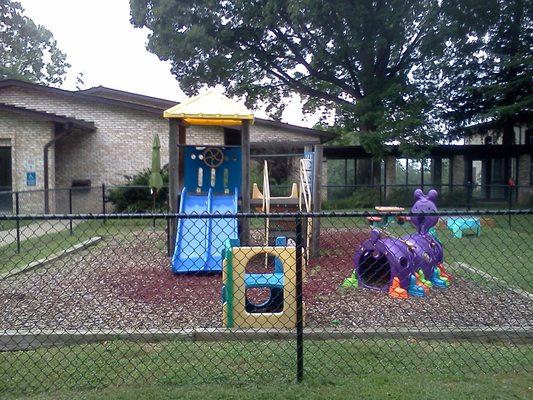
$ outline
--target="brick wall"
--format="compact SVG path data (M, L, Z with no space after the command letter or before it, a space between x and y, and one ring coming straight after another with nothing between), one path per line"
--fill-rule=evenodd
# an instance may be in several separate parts
M19 191L38 190L44 188L44 170L43 149L45 144L53 138L54 124L50 122L38 120L30 120L20 115L11 114L0 111L0 142L4 145L11 146L12 168L12 185L13 191ZM35 164L35 170L37 178L36 182L36 186L27 186L25 164L32 160ZM49 159L50 187L53 188L55 180L54 149L50 148ZM43 212L43 202L32 202L21 211L28 213Z
M57 171L56 186L61 187L70 186L72 179L90 179L93 185L105 184L118 184L124 182L124 175L131 175L150 166L152 137L155 133L159 133L162 144L162 159L165 164L168 160L168 124L163 119L145 112L131 110L115 106L103 105L89 101L84 101L52 95L45 95L37 91L11 87L0 91L0 98L3 102L94 122L97 128L95 133L75 133L59 141L56 145L56 157Z
M37 90L8 87L0 90L0 101L9 104L76 118L94 122L97 129L92 133L76 132L60 140L50 152L51 174L50 186L70 187L72 180L91 180L92 186L123 184L126 175L132 175L151 166L151 148L153 135L157 133L161 141L161 156L163 165L168 163L168 121L148 112L132 110L125 107L110 105L104 105L89 100L68 98L60 95L45 94ZM14 141L14 149L22 154L29 151L42 171L42 150L45 143L52 138L52 123L33 121L26 117L3 117L4 122L16 118L17 123L12 122L2 130L2 135ZM256 122L250 129L251 142L319 141L318 137L287 131ZM224 145L224 129L220 127L188 127L186 140L187 144L200 145ZM22 169L18 168L19 174L16 180L16 190L26 190L21 185ZM42 185L42 173L38 171L38 185ZM93 195L87 195L88 203L92 202ZM100 210L99 204L94 211Z

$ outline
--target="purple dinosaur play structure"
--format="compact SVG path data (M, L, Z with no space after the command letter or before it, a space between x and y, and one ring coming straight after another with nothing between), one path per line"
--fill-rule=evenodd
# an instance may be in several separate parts
M386 232L373 228L369 239L364 242L356 252L354 258L356 275L359 286L379 290L388 290L394 297L407 297L407 293L414 296L423 297L427 292L429 287L433 286L445 288L449 285L449 276L442 266L443 254L443 249L439 241L430 233L430 229L438 223L438 216L432 215L411 216L411 222L418 232L397 238L389 236ZM437 190L430 190L426 196L420 188L414 191L415 202L411 210L414 213L435 213L437 209L435 203L437 196Z

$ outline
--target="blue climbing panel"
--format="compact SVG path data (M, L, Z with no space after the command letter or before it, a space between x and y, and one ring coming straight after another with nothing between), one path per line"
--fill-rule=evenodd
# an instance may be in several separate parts
M232 147L218 147L223 151L224 158L221 165L216 168L209 167L204 161L204 152L209 147L203 147L187 146L184 151L185 161L185 186L190 191L198 193L202 192L207 193L210 189L215 193L222 193L229 194L236 188L240 188L242 175L241 170L242 166L241 161L241 149Z

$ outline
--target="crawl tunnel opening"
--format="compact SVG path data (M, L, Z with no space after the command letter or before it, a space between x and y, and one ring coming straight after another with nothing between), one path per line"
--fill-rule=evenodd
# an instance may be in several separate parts
M382 253L371 251L369 251L361 255L358 268L360 281L363 285L382 290L387 290L390 284L391 278L391 267L388 258Z
M259 253L251 258L245 268L245 272L247 277L247 286L245 290L245 310L249 313L278 313L283 312L284 304L284 291L282 281L282 273L279 273L276 266L276 257L270 254L264 253Z

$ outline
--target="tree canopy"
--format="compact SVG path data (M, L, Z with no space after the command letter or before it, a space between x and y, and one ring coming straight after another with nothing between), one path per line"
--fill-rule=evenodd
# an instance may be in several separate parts
M136 27L146 27L151 29L147 48L162 59L171 61L173 73L186 93L193 94L203 85L223 84L230 95L244 96L249 106L259 102L266 103L272 116L279 117L283 109L283 100L298 92L305 99L305 110L311 112L322 106L335 110L336 125L348 130L361 132L361 142L370 150L377 151L385 141L396 140L406 147L431 143L442 138L442 130L437 127L434 103L439 81L424 80L422 88L413 78L413 71L420 67L441 69L440 61L452 42L455 54L472 49L467 38L481 36L497 0L448 0L372 0L361 1L339 0L227 0L223 1L205 0L171 1L161 0L130 0L132 21Z
M447 131L456 136L461 136L468 126L484 123L503 134L503 143L511 144L514 136L513 126L524 123L531 123L533 99L532 83L533 79L533 9L531 0L499 0L495 3L491 17L485 20L485 25L481 35L469 37L469 51L457 52L453 45L448 46L447 50L443 56L440 68L421 68L416 75L416 81L425 82L443 77L440 89L448 95L435 105L440 111L442 118L447 124Z
M24 15L24 11L19 2L8 0L0 0L0 79L16 78L54 86L60 86L65 78L69 65L66 60L66 55L58 47L51 32L44 27L36 24L29 18Z

